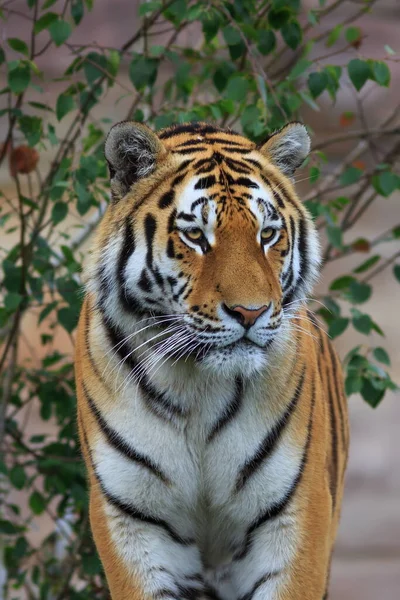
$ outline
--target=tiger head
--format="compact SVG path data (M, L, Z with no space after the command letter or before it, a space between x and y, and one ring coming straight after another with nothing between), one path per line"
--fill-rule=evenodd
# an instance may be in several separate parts
M122 338L141 329L149 355L173 361L185 360L217 373L249 375L263 369L288 339L290 318L309 292L317 274L319 259L319 249L315 227L294 190L292 175L309 153L310 141L305 126L292 122L258 145L231 131L202 123L177 125L155 134L146 125L123 121L112 128L106 141L105 152L110 171L112 200L99 228L89 267L88 285L105 319L120 331Z

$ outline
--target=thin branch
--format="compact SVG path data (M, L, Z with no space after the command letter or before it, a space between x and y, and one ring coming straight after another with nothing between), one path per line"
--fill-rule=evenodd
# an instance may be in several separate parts
M378 128L366 130L357 130L351 131L345 134L329 138L313 146L313 150L315 151L337 143L345 142L354 139L366 139L370 137L377 137L387 135L400 135L400 126L392 128Z

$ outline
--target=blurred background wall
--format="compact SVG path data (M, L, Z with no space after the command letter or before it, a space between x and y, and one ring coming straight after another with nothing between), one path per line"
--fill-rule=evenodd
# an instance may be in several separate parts
M350 403L352 441L341 524L333 562L330 600L400 600L400 477L399 458L400 396L389 392L381 405L374 411L357 396L351 396ZM71 38L71 43L94 41L103 45L117 46L137 28L137 0L95 0L93 11ZM387 334L385 341L375 340L388 349L392 361L392 374L395 381L400 382L400 288L388 269L376 278L375 291L368 307ZM377 0L372 15L365 15L360 23L365 37L363 52L373 58L381 58L385 43L400 53L400 0ZM350 87L343 86L339 100L333 108L327 101L326 110L318 113L310 110L303 118L315 132L314 140L336 132L339 126L339 116L346 110L358 111ZM398 104L398 91L400 84L400 63L391 63L392 83L390 91L380 88L371 93L368 84L364 89L367 97L365 117L372 128L390 108ZM395 194L385 201L384 210L382 202L366 213L356 233L365 237L377 229L384 230L400 220L400 196ZM106 116L115 122L124 116L130 103L129 97L118 85L108 92L96 116ZM62 48L45 55L40 66L50 77L59 75L69 64L71 59ZM27 319L24 324L26 344L20 356L21 360L30 356L33 349L40 357L40 348L37 338L36 321ZM337 260L325 270L317 291L322 292L336 275L352 268L351 258L345 263ZM342 356L357 343L363 343L363 338L352 332L341 337L337 345ZM37 520L38 526L32 534L39 541L49 530L50 524L45 516ZM18 35L24 37L21 27L22 20L16 15L8 20L6 35L11 36L13 27L19 27ZM11 185L6 161L0 172L0 187L6 191ZM347 147L338 144L330 148L329 158L339 161ZM40 422L34 409L26 416L28 427L34 433ZM0 124L0 140L4 139L7 125L4 117ZM65 349L70 341L67 336L58 338L57 343ZM13 2L15 9L24 12L25 0ZM189 30L185 35L184 43L197 36ZM318 0L308 0L309 8L318 6ZM342 10L354 10L355 0ZM50 94L57 94L57 87L52 84ZM23 504L25 499L17 495L15 501ZM41 156L42 165L52 157ZM126 98L116 101L124 93Z

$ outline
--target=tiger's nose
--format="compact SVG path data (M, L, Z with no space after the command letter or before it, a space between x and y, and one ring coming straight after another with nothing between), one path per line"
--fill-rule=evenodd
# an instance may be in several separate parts
M223 304L224 311L246 328L250 328L263 313L270 307L265 305L259 308L255 309L251 309L244 307L240 305L228 306L225 304Z

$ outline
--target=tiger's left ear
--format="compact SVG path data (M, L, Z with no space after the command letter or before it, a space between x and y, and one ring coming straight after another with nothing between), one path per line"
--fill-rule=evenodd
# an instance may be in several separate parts
M110 175L112 196L114 200L118 200L127 194L133 184L152 173L156 169L158 159L167 152L164 145L155 133L144 124L131 121L124 121L113 126L108 135L105 145L105 156L108 164Z
M278 131L272 134L263 145L257 149L263 154L286 175L290 177L301 164L308 155L311 147L310 137L305 126L298 122L293 122L288 124Z

